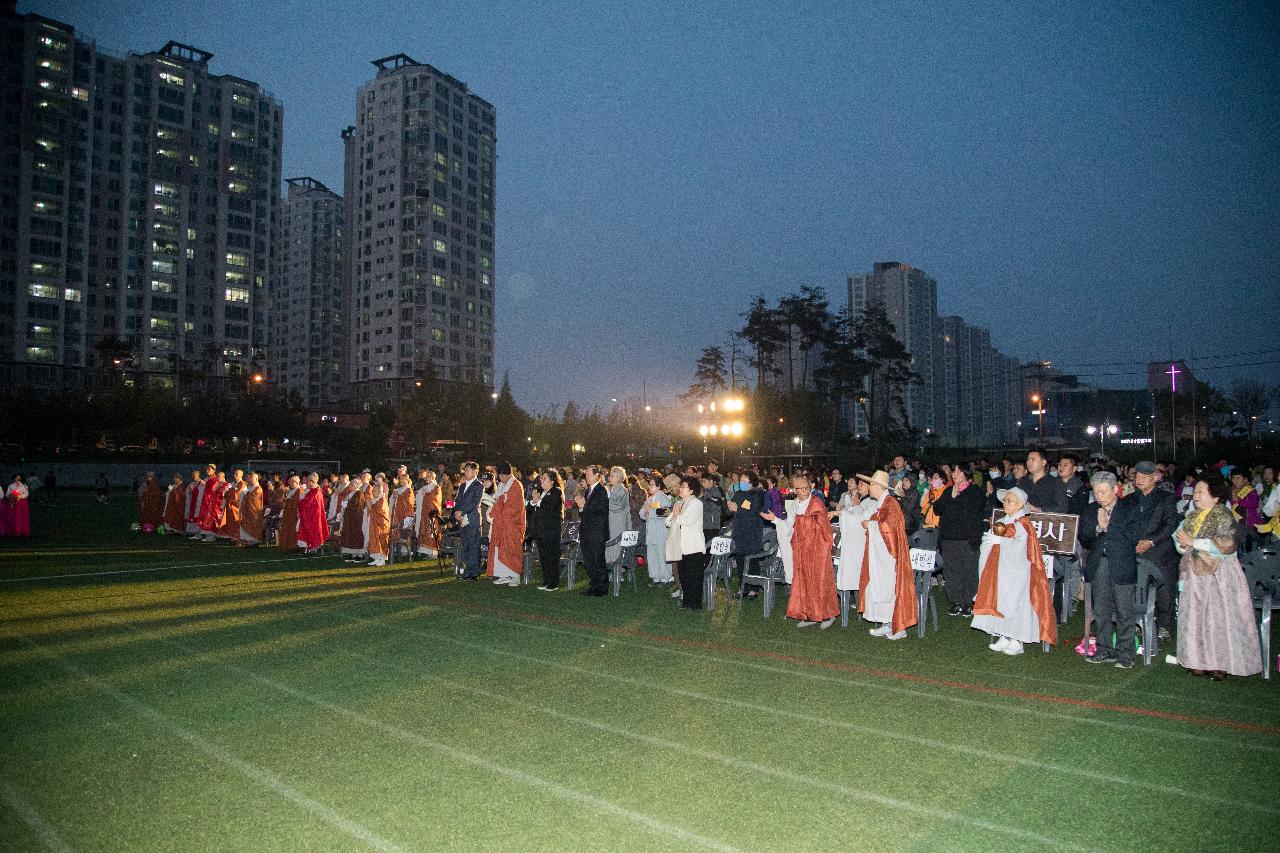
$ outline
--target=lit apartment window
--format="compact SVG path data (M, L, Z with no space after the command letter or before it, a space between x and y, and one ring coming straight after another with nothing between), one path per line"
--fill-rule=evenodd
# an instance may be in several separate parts
M247 182L238 180L228 182L227 188L229 192L240 194L249 191L249 186Z
M176 198L178 191L176 186L172 184L161 182L155 182L153 188L153 195L169 198Z
M82 302L82 293L80 289L74 288L64 288L64 300L71 302Z
M436 238L433 242L433 247L436 252L443 253L447 253L447 247L444 241Z
M61 296L58 286L31 283L28 287L29 296L40 298L57 299Z
M185 80L181 76L165 71L163 71L158 74L160 80L173 86L182 87L185 85Z
M173 293L174 286L172 282L154 279L151 282L151 289L153 292L160 293L169 294Z
M229 287L225 289L225 301L229 302L248 303L250 299L250 290L239 288L231 288Z
M54 361L56 357L55 351L49 347L43 347L34 346L26 348L26 356L28 361Z
M433 204L433 214L440 218L447 218L447 213L445 209L442 205L438 204Z
M237 252L228 252L225 257L227 265L246 267L249 265L248 254Z

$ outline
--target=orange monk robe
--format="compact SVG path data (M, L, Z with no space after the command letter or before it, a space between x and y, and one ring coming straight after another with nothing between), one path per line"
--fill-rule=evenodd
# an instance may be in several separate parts
M870 515L867 520L878 522L878 531L895 566L895 598L892 612L891 625L894 634L903 631L918 623L918 609L915 588L914 572L910 560L910 549L905 532L905 520L896 498L886 494L879 509ZM872 542L868 541L863 557L860 579L859 613L865 613L870 585L870 570L869 563L872 551Z
M429 490L426 486L418 491L416 505L416 531L419 552L431 556L437 555L440 544L440 518L442 511L442 490L434 482Z
M487 576L520 578L523 566L523 543L525 536L526 518L523 487L512 477L503 485L490 511L491 528L487 567Z
M370 557L376 559L385 559L389 552L389 542L390 520L388 502L382 491L378 489L375 496L369 499L366 506L367 536L365 546Z
M249 484L240 494L239 501L239 545L255 545L260 543L264 536L264 492L260 485Z
M839 615L840 611L832 560L833 534L828 514L822 501L815 496L810 496L804 512L791 518L791 543L793 567L793 584L786 615L792 619L821 622Z
M173 484L168 489L163 514L164 525L169 533L182 533L185 529L185 509L187 489L183 484Z
M289 488L282 502L282 513L277 532L277 547L288 552L297 548L298 504L301 488Z
M1041 548L1034 526L1027 517L1021 516L1012 524L1008 524L1005 533L999 538L1012 540L1015 536L1015 524L1022 527L1026 535L1026 558L1029 565L1030 581L1029 594L1030 604L1038 619L1039 625L1039 641L1053 644L1057 642L1056 619ZM991 547L978 584L973 610L974 616L988 616L1004 619L1006 615L999 610L998 594L1000 557L1003 543L998 542ZM1011 612L1019 603L1011 602L1004 605Z
M411 486L406 485L395 489L392 495L392 502L390 518L390 530L393 538L398 541L406 537L405 528L406 519L412 520L415 515L415 494Z
M239 541L240 512L240 495L248 485L243 481L230 483L224 493L225 510L222 523L217 530L217 535L221 538L229 539L233 542Z
M159 485L153 478L149 478L140 493L140 523L144 530L150 532L159 527L163 521L164 507L164 499Z

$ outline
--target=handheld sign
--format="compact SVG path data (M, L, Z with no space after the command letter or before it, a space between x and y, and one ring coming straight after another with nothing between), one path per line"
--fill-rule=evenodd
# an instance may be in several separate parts
M910 548L910 560L914 571L919 572L924 572L932 574L935 568L937 552L932 550L917 548Z
M628 547L638 545L638 531L634 530L623 531L621 535L620 544L623 547Z
M1039 543L1048 553L1069 556L1074 553L1077 540L1079 518L1076 514L1028 512L1025 517L1030 521L1036 531ZM989 523L993 524L1005 514L999 510L993 510Z
M712 539L710 550L710 554L714 556L731 554L731 538L717 536Z

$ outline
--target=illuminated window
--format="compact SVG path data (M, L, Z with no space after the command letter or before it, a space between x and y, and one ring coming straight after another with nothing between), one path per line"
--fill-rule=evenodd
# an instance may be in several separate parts
M153 332L173 332L175 328L175 321L171 319L167 318L152 317L150 320L150 327Z
M433 247L436 252L444 253L447 252L447 247L444 241L436 238L433 242Z
M152 271L161 274L172 275L176 275L176 265L173 261L155 258L151 262Z
M55 201L35 200L33 203L33 212L38 214L53 215L60 215L61 211L61 204Z
M172 184L161 182L154 182L153 194L159 196L167 198L176 198L178 191L176 186Z
M230 302L248 303L250 299L250 291L246 289L236 288L226 288L224 295L225 301Z
M492 259L488 256L481 256L481 266L485 268L490 268L492 265Z
M82 302L82 295L81 290L74 288L66 288L64 291L64 300L72 302Z
M28 287L29 295L33 297L52 299L60 299L60 290L57 286L31 283Z
M443 218L447 218L447 213L445 209L442 205L438 204L433 204L433 214L438 217Z
M156 203L152 206L156 214L161 216L174 217L178 216L178 208L174 205L163 203Z
M87 102L89 99L89 93L86 88L78 87L72 87L69 92L73 98L82 102Z
M171 294L174 290L174 286L172 282L155 279L151 280L151 290L158 293Z
M245 274L241 272L232 270L227 270L225 273L225 279L228 284L233 285L243 285L246 279Z
M228 252L225 257L227 265L246 267L249 265L248 254L237 252Z
M443 275L437 274L433 274L431 277L432 283L434 286L442 288L444 287L445 283Z
M239 194L247 192L249 188L248 182L236 180L234 181L230 181L227 186L228 191Z
M56 358L56 354L52 347L26 347L26 352L27 360L32 361L54 361Z
M181 87L185 86L185 82L182 77L172 73L163 71L158 74L160 80L171 85Z

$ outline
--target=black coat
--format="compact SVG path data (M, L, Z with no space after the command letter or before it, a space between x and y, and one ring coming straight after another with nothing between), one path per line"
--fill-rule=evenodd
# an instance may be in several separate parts
M1174 532L1182 520L1176 509L1176 503L1172 494L1157 488L1145 496L1138 490L1123 499L1124 503L1131 503L1143 519L1141 539L1151 540L1154 546L1142 556L1163 569L1170 569L1176 565L1179 559L1172 538Z
M763 532L765 523L759 513L767 509L767 494L758 488L743 492L736 492L730 497L737 507L732 520L732 548L734 553L743 554L753 554L763 552ZM743 505L749 503L749 508Z
M956 497L952 498L952 488L948 488L933 502L932 507L939 519L939 537L943 540L965 541L976 544L980 541L984 530L986 500L982 488L972 483Z
M532 523L530 527L529 537L534 539L559 540L561 535L564 512L564 502L561 490L554 485L542 498L533 511Z
M1097 514L1098 506L1094 505L1080 517L1079 536L1081 543L1090 549L1083 569L1086 579L1092 580L1101 560L1105 555L1108 559L1110 580L1113 585L1131 585L1137 582L1137 557L1135 549L1138 541L1144 537L1144 520L1136 506L1120 499L1115 505L1106 532L1100 533L1097 528Z
M607 490L602 482L591 488L589 496L580 512L579 542L584 543L602 543L608 541L609 519L609 502ZM583 483L579 488L585 490L590 488Z

